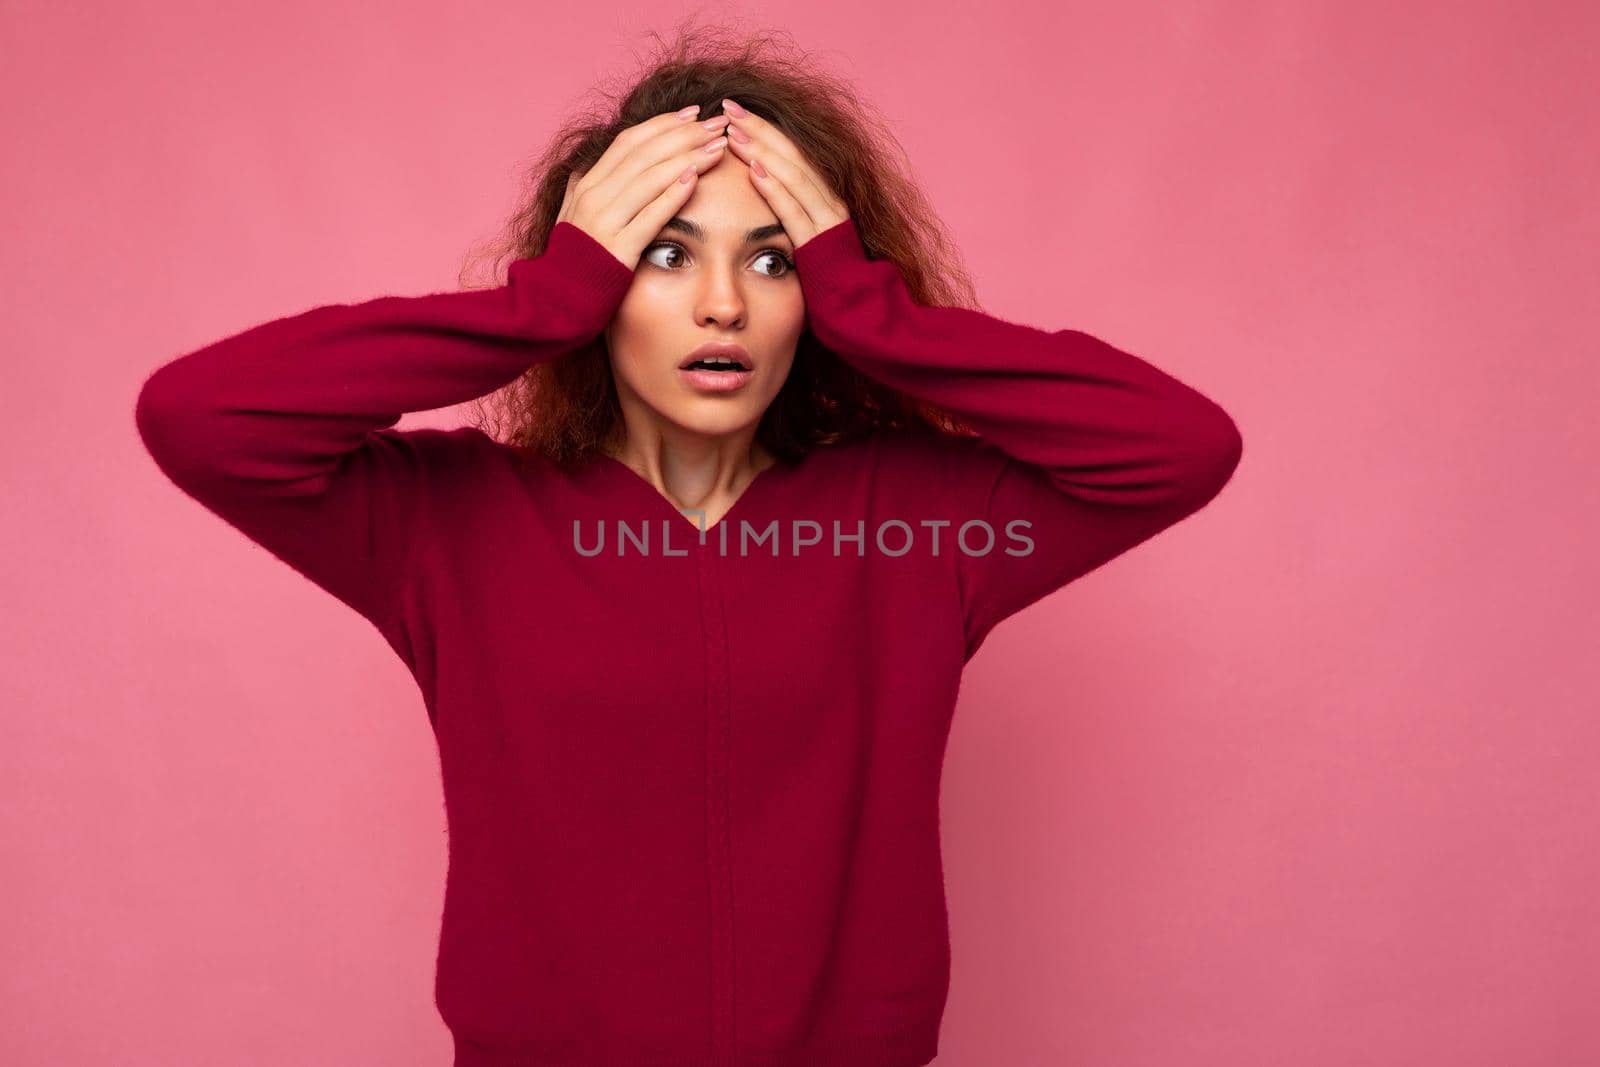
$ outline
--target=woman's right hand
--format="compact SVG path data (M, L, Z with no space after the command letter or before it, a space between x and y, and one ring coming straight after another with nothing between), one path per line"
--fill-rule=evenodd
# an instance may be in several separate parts
M636 269L643 252L692 194L700 172L716 164L725 154L727 138L721 135L729 117L722 113L702 123L668 112L622 130L590 170L571 174L556 222L570 222L607 249L630 270Z

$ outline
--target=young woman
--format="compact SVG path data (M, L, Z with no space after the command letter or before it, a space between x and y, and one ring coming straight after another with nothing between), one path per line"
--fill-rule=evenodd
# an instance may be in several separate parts
M504 285L322 307L248 329L159 367L140 393L136 423L154 460L185 492L371 621L415 675L439 746L451 845L435 989L461 1065L712 1065L912 1067L934 1059L951 966L937 822L941 763L962 669L997 623L1198 510L1227 482L1242 453L1236 425L1214 402L1145 361L1081 331L1016 325L956 303L961 284L913 184L893 172L844 88L756 49L741 55L664 62L631 89L614 117L563 145L519 218ZM512 431L395 429L401 414L460 404L502 389Z

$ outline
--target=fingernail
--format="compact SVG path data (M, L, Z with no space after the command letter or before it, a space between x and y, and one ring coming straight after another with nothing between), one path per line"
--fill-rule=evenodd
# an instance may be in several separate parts
M687 121L693 119L698 113L699 109L699 105L689 105L677 112L677 117L682 121Z
M725 110L735 117L746 117L750 113L736 102L730 99L724 98L721 102Z

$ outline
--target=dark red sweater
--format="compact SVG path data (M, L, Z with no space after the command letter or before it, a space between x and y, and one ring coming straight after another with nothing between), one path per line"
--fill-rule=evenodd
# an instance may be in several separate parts
M438 742L450 840L435 994L463 1067L914 1067L934 1059L951 966L939 837L939 775L962 668L998 622L1200 509L1229 480L1243 447L1234 422L1216 403L1143 360L1079 330L1044 331L965 309L915 305L893 264L868 258L849 219L808 240L795 255L811 332L865 374L966 417L980 439L892 432L818 450L759 474L709 535L628 467L603 455L571 474L473 429L396 431L401 414L465 403L595 338L628 290L634 273L577 227L558 223L543 255L511 263L507 286L318 307L221 340L155 370L138 397L136 425L157 465L186 493L371 621L413 673Z

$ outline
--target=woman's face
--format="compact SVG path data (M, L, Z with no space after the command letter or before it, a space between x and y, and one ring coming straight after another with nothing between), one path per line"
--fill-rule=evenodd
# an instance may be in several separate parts
M749 240L749 231L779 223L763 196L753 186L745 164L729 153L701 175L692 196L676 215L700 233L671 225L642 253L633 282L605 333L618 394L629 423L640 417L655 418L684 431L712 437L754 429L786 379L806 320L802 290L792 266L793 243L783 233ZM754 370L744 384L723 391L700 387L679 365L706 341L742 345Z

